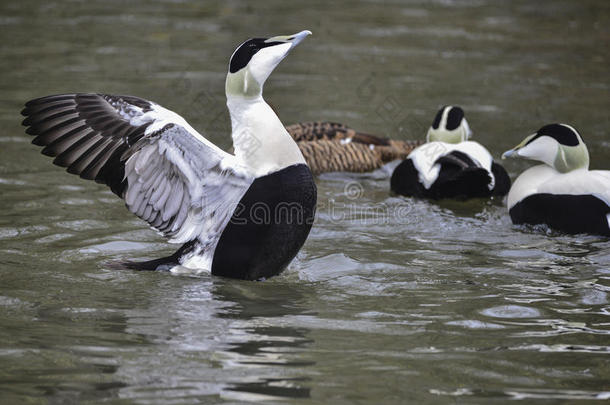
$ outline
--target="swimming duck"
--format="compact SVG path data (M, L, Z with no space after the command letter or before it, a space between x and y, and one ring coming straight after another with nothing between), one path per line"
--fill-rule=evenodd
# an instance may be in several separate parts
M437 113L426 137L426 143L413 150L403 162L395 168L391 178L391 190L400 195L434 199L452 198L463 199L506 195L510 187L510 179L504 168L495 162L486 148L476 142L468 141L472 134L462 108L455 106L444 106Z
M184 245L171 256L146 262L124 262L124 267L143 270L208 271L215 275L252 280L274 276L284 270L304 244L312 225L316 202L316 186L302 153L279 119L262 97L263 85L273 70L295 46L312 32L303 31L293 35L250 39L241 44L231 56L225 87L228 108L230 113L235 156L223 151L195 130L179 115L153 102L132 96L75 93L47 96L27 102L23 114L27 133L35 136L33 143L44 147L43 154L55 157L54 163L83 178L106 184L116 194L125 200L127 208L173 242Z
M286 127L287 130L296 141L308 164L314 174L339 171L352 172L368 172L379 168L385 164L398 159L404 159L414 148L422 143L421 141L409 141L395 140L355 131L344 124L329 122L305 122L291 125Z
M516 180L510 190L507 201L510 216L514 224L545 224L554 229L572 234L586 233L610 236L610 170L589 170L589 154L581 136L576 129L569 125L556 123L544 126L535 133L525 138L519 145L503 154L503 158L510 157L519 157L539 161L545 163L530 168L521 174Z

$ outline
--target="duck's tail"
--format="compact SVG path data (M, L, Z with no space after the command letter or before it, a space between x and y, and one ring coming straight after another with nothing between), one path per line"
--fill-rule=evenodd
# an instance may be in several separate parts
M112 261L108 261L104 263L105 267L110 269L119 270L154 271L169 271L174 267L180 265L180 258L189 252L192 251L195 245L196 241L192 241L186 243L172 255L147 261L116 260Z

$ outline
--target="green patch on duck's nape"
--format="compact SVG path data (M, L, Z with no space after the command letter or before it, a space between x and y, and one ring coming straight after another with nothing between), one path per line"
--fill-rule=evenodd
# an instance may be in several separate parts
M464 136L462 131L448 131L442 128L437 130L430 128L426 138L428 142L433 142L437 141L446 143L457 144L465 140Z
M588 169L589 165L589 155L588 150L581 136L575 128L566 124L555 123L546 125L539 129L535 135L527 143L535 141L537 137L547 136L553 139L558 143L557 154L553 163L553 167L559 172L564 173L578 169Z
M262 87L250 72L247 66L234 73L228 73L225 85L225 89L227 96L239 96L248 98L260 96L262 93Z
M465 118L463 110L458 106L449 106L443 106L437 113L430 128L427 133L426 138L427 142L433 142L435 141L456 144L467 140L471 135L469 127Z
M580 142L577 146L568 146L561 144L559 144L556 157L553 163L554 168L559 172L564 173L578 169L588 169L589 165L589 153L584 143Z

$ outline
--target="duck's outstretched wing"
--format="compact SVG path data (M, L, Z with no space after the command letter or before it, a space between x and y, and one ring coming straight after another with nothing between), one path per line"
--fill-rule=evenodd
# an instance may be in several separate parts
M54 163L83 178L107 184L115 194L124 199L129 210L176 243L184 243L198 238L204 246L215 244L238 204L254 179L235 157L221 150L198 133L180 116L150 101L130 96L118 96L102 94L64 94L44 97L27 102L22 112L27 133L35 136L33 143L44 147L43 154L55 157Z

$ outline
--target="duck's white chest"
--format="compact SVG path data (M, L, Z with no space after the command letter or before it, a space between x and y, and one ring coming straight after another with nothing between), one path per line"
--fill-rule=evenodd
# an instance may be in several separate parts
M296 144L272 109L261 98L257 101L228 102L231 113L232 129L232 135L236 157L250 169L253 176L260 177L295 164L306 164L304 157Z

